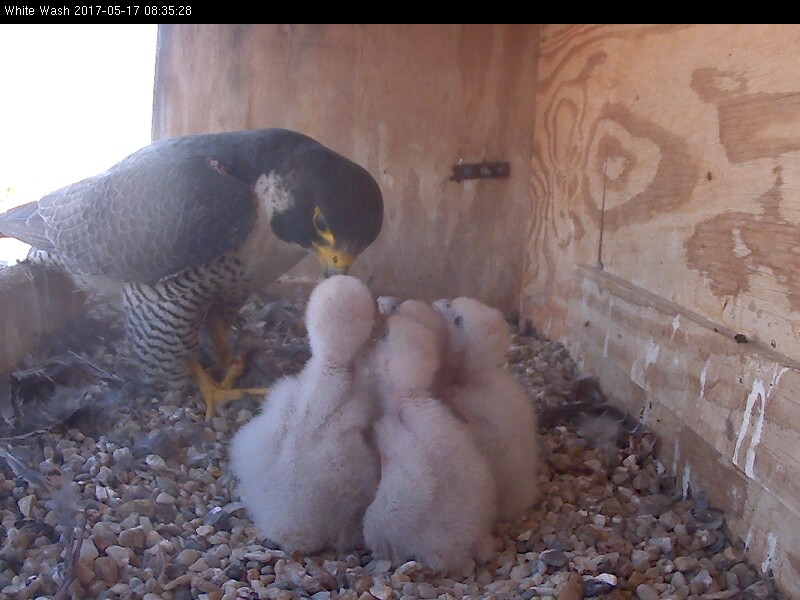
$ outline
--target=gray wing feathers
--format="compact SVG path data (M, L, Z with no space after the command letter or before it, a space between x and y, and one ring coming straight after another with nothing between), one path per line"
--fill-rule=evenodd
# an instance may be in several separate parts
M46 233L68 270L86 275L104 275L130 282L149 282L207 262L237 247L247 236L255 220L256 200L252 189L243 181L228 174L224 166L205 156L169 157L157 153L135 155L105 173L58 190L39 201L38 212L45 226Z
M0 216L0 237L13 237L40 249L51 251L56 250L47 236L44 222L40 217L37 211L37 202L31 202L11 209Z

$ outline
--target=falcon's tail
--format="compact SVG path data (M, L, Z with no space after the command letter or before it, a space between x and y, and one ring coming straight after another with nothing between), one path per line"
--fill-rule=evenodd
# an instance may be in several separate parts
M46 235L44 222L37 211L38 202L31 202L10 209L4 213L0 214L0 237L12 237L38 248L46 250L54 250L51 242Z

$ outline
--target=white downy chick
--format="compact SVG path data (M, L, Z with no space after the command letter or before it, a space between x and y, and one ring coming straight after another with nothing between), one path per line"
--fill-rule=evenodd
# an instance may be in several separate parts
M431 305L417 299L408 299L404 301L399 298L390 296L382 296L377 300L379 312L387 316L397 314L409 317L428 328L433 334L437 350L437 355L440 365L434 377L431 389L433 397L439 397L441 393L450 382L450 372L444 362L447 343L447 327L442 314Z
M388 317L395 313L403 301L398 297L392 296L381 296L376 300L378 311L381 315Z
M471 427L480 448L489 459L497 486L497 512L500 520L512 520L518 518L540 498L539 474L542 470L537 416L527 391L505 368L506 356L510 341L509 328L501 312L474 299L462 297L449 301L437 301L436 308L445 316L448 332L448 356L457 358L460 363L455 383L445 389L444 400Z
M377 410L373 398L355 375L357 367L354 363L371 334L374 321L374 301L366 285L354 277L338 275L325 280L313 290L307 306L306 319L312 355L300 373L280 379L267 394L261 412L239 430L232 440L230 451L231 466L238 481L238 492L260 534L279 544L284 551L311 553L329 547L346 550L362 546L362 518L377 489L379 469L377 451L366 442Z
M462 374L464 363L464 355L466 344L466 338L462 335L450 335L450 325L458 317L453 308L451 299L438 299L431 304L434 310L440 314L445 324L445 339L443 355L442 368L446 373L445 382L448 387L458 383ZM445 389L442 394L446 393Z
M467 426L456 418L440 400L431 397L429 389L438 366L436 342L428 329L409 317L396 314L388 319L386 336L376 346L376 364L386 412L374 427L381 460L381 477L377 493L364 518L364 538L367 546L376 557L389 559L396 565L412 558L441 573L462 574L474 568L474 560L486 562L495 550L491 533L495 514L495 488L487 459L479 450Z

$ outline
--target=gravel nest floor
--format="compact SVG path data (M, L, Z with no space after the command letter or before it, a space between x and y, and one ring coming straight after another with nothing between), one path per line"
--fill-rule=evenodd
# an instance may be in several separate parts
M504 598L573 600L588 597L615 599L780 599L770 580L744 558L740 543L730 537L723 515L709 506L702 493L685 498L653 454L656 438L604 404L603 392L579 373L563 346L534 334L514 334L508 362L539 411L549 473L542 477L544 500L517 522L497 524L495 559L462 577L441 578L412 561L396 567L362 552L348 554L288 555L259 538L239 501L226 458L231 435L257 411L259 398L229 404L210 422L205 422L200 398L154 397L139 392L115 377L120 329L97 317L61 337L57 336L0 386L3 421L0 432L0 504L0 599L68 598L170 600L296 599L330 600ZM254 299L241 314L239 347L252 354L247 384L260 384L299 369L308 356L301 302L275 296Z

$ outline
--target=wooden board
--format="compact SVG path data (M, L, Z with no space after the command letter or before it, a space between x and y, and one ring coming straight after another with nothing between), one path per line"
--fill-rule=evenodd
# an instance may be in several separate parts
M531 135L534 115L531 108L536 82L538 25L341 25L161 25L159 32L153 137L199 132L275 126L302 130L365 166L377 178L386 199L386 227L377 241L358 261L353 272L369 281L377 292L432 300L444 296L474 295L510 314L517 314L523 263L521 244L530 209ZM449 182L453 163L509 160L511 178ZM319 272L311 259L304 274Z
M269 126L298 128L360 162L376 176L386 197L386 228L354 269L380 292L426 299L469 294L530 320L542 331L565 342L586 370L598 375L609 393L660 433L664 464L676 473L682 490L704 489L725 512L756 563L774 572L780 585L795 593L800 569L797 444L800 290L796 281L800 131L800 83L795 76L800 39L800 25L169 25L160 29L153 136ZM454 161L510 160L511 178L457 183L447 181ZM736 333L751 341L737 345Z
M36 269L20 264L0 269L0 338L2 345L0 352L0 375L4 375L12 371L26 355L34 349L46 335L59 327L84 309L85 295L74 287L70 279L63 274Z
M703 489L727 512L734 531L747 542L753 562L773 572L784 590L800 594L800 521L798 444L800 337L800 284L794 274L800 264L800 185L800 83L795 76L800 47L800 25L545 25L541 30L535 110L532 215L527 234L521 313L542 331L566 343L582 367L600 377L607 392L653 427L662 440L661 457L683 487ZM736 344L737 333L749 343Z
M597 376L609 395L657 433L660 441L658 454L667 469L676 475L678 493L706 492L714 506L724 511L732 532L746 545L751 560L765 572L772 572L781 588L795 595L800 592L800 456L796 451L800 443L800 364L755 342L737 343L735 332L593 266L578 265L574 270L566 316L569 322L581 325L563 341L584 372Z
M765 25L621 26L546 26L542 33L535 136L534 181L535 212L529 235L523 313L552 324L552 332L563 331L563 283L571 264L601 261L608 271L800 361L800 281L794 274L800 262L800 85L795 75L800 47L800 26Z

